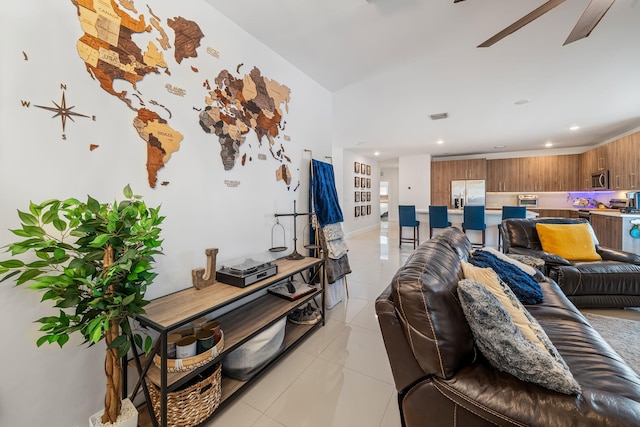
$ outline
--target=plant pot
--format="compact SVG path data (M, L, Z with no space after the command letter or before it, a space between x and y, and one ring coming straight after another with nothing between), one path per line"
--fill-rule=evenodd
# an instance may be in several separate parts
M102 410L89 418L89 427L116 427L137 427L138 417L138 412L131 400L127 398L122 401L121 413L116 422L104 424L101 422L101 418L104 411Z

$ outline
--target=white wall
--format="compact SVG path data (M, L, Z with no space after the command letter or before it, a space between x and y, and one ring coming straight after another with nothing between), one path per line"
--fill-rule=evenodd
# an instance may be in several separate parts
M428 209L430 202L430 183L431 155L417 155L409 157L409 156L399 158L399 204L404 205L415 205L417 209Z
M341 165L341 183L336 182L336 185L340 187L342 192L341 199L342 201L341 206L344 217L343 229L347 235L371 229L377 227L380 222L379 187L379 170L377 161L371 158L360 155L348 150L338 149L334 149L334 152L341 151L341 163L335 163ZM354 162L363 163L371 166L371 175L364 175L360 173L355 173ZM356 176L362 178L367 178L371 179L371 188L356 188L354 180ZM355 202L355 191L360 192L371 192L371 201L365 202ZM371 214L363 216L355 217L355 208L367 205L371 205Z
M168 113L148 100L167 106L171 112L170 126L185 135L180 147L157 178L170 184L151 189L146 181L146 145L131 124L136 113L119 100L103 91L87 71L76 50L76 41L82 34L73 3L28 0L2 3L0 7L0 208L0 247L17 239L7 229L18 227L17 209L27 209L30 200L38 202L51 198L84 197L89 194L98 199L110 201L121 196L121 190L127 183L152 206L162 205L161 212L167 217L163 227L164 253L157 261L158 278L146 296L153 298L191 286L191 270L205 265L204 249L217 246L220 260L266 252L270 245L270 233L275 213L291 213L296 199L300 210L306 210L307 202L309 155L302 150L311 149L318 160L331 155L332 115L331 94L201 0L186 2L155 0L151 6L154 14L159 15L172 42L173 34L165 19L180 16L197 22L205 35L196 58L187 58L178 66L171 51L164 52L171 74L147 75L136 87L148 105L167 119ZM104 386L102 345L84 350L76 337L61 350L56 346L35 347L38 327L33 321L52 312L47 304L39 304L40 294L6 283L0 284L0 329L4 342L0 375L0 426L66 426L86 425L88 416L102 408ZM204 108L204 79L212 81L223 68L235 74L237 65L243 63L240 74L248 73L254 65L266 76L291 88L291 99L284 132L292 141L280 139L292 161L293 184L290 189L275 180L276 161L267 152L267 161L254 160L225 173L220 160L220 147L216 137L202 132L195 108ZM32 105L52 106L61 99L61 84L66 84L66 100L75 112L97 116L95 121L79 117L66 122L66 141L61 139L61 121L50 112ZM254 133L249 133L243 148L256 156L259 143ZM186 97L173 96L164 88L168 83L186 90ZM292 236L292 219L282 218L288 237ZM134 91L129 83L119 82L116 90ZM224 180L239 180L239 188L226 187ZM219 60L206 52L208 46L220 52ZM139 12L149 16L146 5L136 3ZM30 107L21 106L23 99L32 103ZM89 144L100 145L90 152ZM293 192L299 178L301 186Z

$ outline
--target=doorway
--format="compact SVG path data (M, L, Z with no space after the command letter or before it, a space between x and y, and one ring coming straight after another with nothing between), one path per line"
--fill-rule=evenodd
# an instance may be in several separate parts
M381 221L388 222L389 210L389 181L380 181L380 217Z

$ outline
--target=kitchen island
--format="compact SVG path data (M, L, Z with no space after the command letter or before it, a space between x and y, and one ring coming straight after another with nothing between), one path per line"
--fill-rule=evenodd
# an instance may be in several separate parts
M494 248L498 248L498 230L497 226L502 222L502 209L485 209L485 223L487 227L485 234L485 246L489 246ZM429 239L429 214L428 209L416 209L416 214L417 218L420 222L421 228L421 241ZM463 213L463 209L448 209L449 222L455 227L462 229ZM471 242L478 243L481 241L481 231L469 230L467 234ZM527 218L534 218L538 216L538 213L527 210ZM440 229L434 229L434 236L443 230Z
M631 232L636 223L640 223L640 213L621 213L620 211L604 210L595 209L591 211L590 222L598 238L600 245L638 254L640 254L640 238L634 237Z

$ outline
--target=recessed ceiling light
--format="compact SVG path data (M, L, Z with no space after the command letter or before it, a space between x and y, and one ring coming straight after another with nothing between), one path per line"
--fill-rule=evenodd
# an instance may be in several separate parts
M515 105L523 105L528 103L532 101L529 99L522 99L514 102Z
M443 140L439 140L437 141L436 142L436 143L441 145L442 144L445 142Z
M574 125L575 126L571 126L569 129L569 130L574 131L580 129L580 126Z
M553 145L553 143L551 142L547 142L546 144L545 142L545 147L552 147Z
M448 114L447 112L443 112L443 113L432 114L428 116L433 120L437 120L444 119L448 118Z
M380 152L376 151L375 153L374 151L374 156L379 156L380 154Z
M495 148L493 149L501 149L507 147L504 145L498 145L493 147Z

